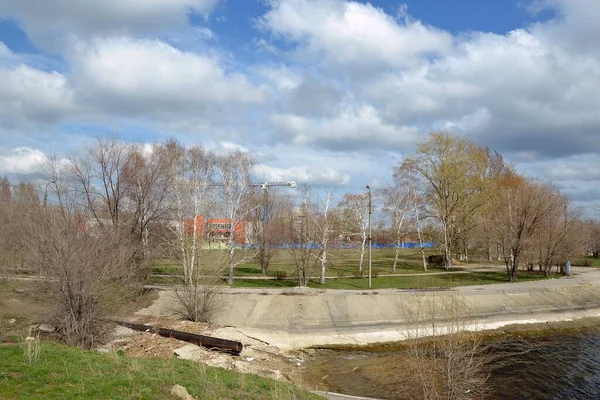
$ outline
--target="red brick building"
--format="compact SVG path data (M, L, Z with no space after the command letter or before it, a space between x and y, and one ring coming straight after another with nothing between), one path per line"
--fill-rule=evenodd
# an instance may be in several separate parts
M191 219L185 220L184 224L186 234L191 235L194 229L196 230L196 234L210 243L227 243L230 236L230 229L231 223L229 219L219 219L211 218L204 220L204 216L197 216L194 221ZM234 233L234 242L237 244L242 245L247 243L247 235L246 230L247 226L246 221L238 221L235 226Z

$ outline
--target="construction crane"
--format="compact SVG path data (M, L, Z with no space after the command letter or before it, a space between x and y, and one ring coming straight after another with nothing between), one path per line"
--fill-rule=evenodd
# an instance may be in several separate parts
M274 186L285 186L295 188L297 185L295 181L278 181L270 182L266 181L268 182L254 182L249 184L249 186L254 187L261 187L263 190L268 191L268 188Z
M268 220L268 193L269 187L288 187L295 188L297 185L295 181L274 181L272 182L266 181L264 182L254 182L249 184L250 187L260 187L263 191L263 219L264 219L263 223L266 224Z

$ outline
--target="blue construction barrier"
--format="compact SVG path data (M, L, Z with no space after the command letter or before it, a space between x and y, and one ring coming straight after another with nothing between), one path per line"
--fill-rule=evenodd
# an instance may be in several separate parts
M420 244L417 242L406 242L408 243L394 244L381 244L373 243L371 247L375 249L398 248L405 248L407 249L420 248ZM281 249L295 249L306 248L317 249L321 247L319 244L313 243L306 244L280 244L274 247ZM329 245L329 248L340 249L355 249L360 248L360 245L354 244L333 244ZM255 249L259 247L257 244L250 244L246 245L240 245L241 248ZM432 248L436 245L432 242L425 242L422 244L424 248Z

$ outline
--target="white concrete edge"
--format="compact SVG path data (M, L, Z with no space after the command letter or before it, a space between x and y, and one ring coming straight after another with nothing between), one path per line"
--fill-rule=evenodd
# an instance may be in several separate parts
M240 327L238 330L263 340L283 350L297 350L316 346L341 345L364 345L391 342L399 342L407 339L407 329L398 327L381 329L371 331L353 332L349 329L347 333L336 331L317 333L302 332L294 333L287 331L275 331ZM498 329L510 325L525 325L529 324L568 321L592 317L600 317L600 308L582 310L538 313L534 314L522 314L500 315L476 322L470 325L466 330L473 331L482 331ZM437 334L443 334L444 330L440 330Z

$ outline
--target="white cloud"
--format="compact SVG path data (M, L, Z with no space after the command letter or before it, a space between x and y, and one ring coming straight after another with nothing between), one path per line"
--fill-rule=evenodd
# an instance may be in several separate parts
M384 123L380 118L376 109L368 105L361 106L345 106L338 115L332 118L309 118L291 114L275 114L271 116L270 121L276 138L285 142L300 146L307 146L341 151L348 150L357 150L355 151L389 148L399 149L416 141L418 132L413 128L407 127L399 127Z
M314 186L344 186L349 183L351 176L347 173L330 168L326 168L315 166L307 166L303 165L286 168L280 168L260 164L255 167L255 174L268 181L295 181L299 184L308 184Z
M46 44L73 36L84 37L99 35L109 35L131 33L149 33L187 24L188 13L193 12L207 16L212 10L219 0L42 0L0 0L0 17L14 18L18 20L30 36L39 43Z
M337 66L344 65L353 69L360 69L385 66L394 67L411 65L423 55L442 54L452 47L452 35L424 24L405 15L393 18L382 10L371 5L352 1L330 0L270 0L271 10L260 19L259 24L262 28L298 44L301 55L310 55L310 62L323 61L329 65Z
M600 59L586 54L570 54L569 50L548 42L527 30L517 30L505 35L475 33L463 38L452 52L417 69L384 74L357 85L360 96L380 110L382 118L389 123L413 126L420 125L425 129L444 127L466 131L483 143L507 151L536 151L548 154L583 151L591 145L600 151L600 146L595 144L593 138L600 125L600 100L597 95L600 90Z
M236 105L261 103L264 96L263 89L252 85L244 74L227 72L221 65L218 58L182 51L158 40L136 40L123 38L96 40L90 45L83 45L72 57L73 80L78 89L79 98L95 108L127 117L142 117L180 122L182 118L201 119L215 116Z
M56 123L73 111L75 107L73 101L73 92L65 76L57 72L45 72L23 65L12 68L0 69L0 126L6 128L17 128L32 127L42 124Z
M46 155L40 150L27 147L19 147L11 150L0 152L0 174L29 174L39 170L39 165L46 159Z
M302 83L303 79L300 73L284 65L280 65L275 67L269 66L260 66L255 69L254 73L266 80L270 85L279 90L290 90L298 87Z

